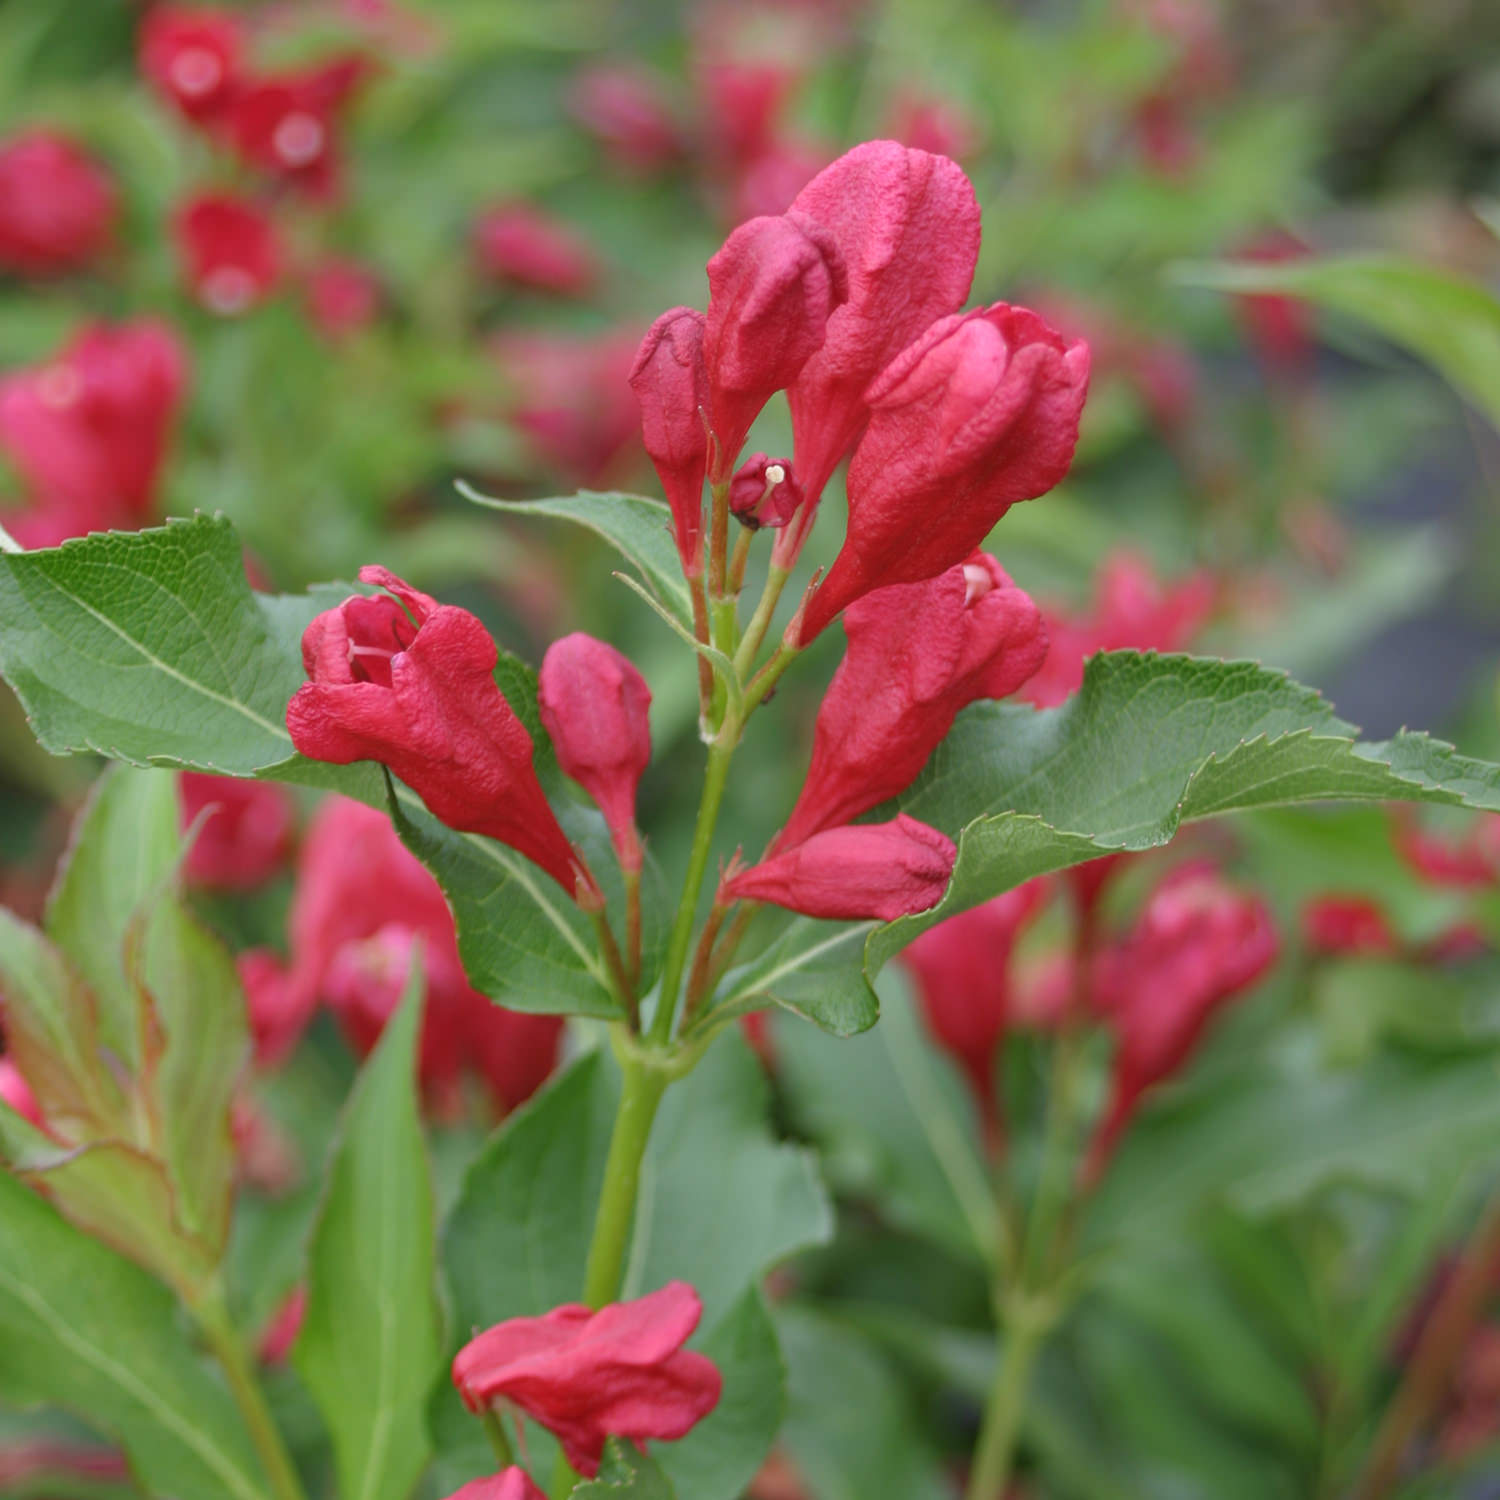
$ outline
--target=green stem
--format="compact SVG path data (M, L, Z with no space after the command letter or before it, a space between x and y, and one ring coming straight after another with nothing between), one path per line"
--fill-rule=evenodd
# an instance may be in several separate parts
M1044 1341L1049 1322L1032 1303L1021 1302L1006 1320L1006 1336L998 1371L986 1405L980 1437L966 1492L966 1500L1003 1500L1009 1482L1014 1452L1035 1361Z
M232 1397L239 1408L277 1500L305 1500L305 1490L272 1415L251 1360L223 1302L222 1293L215 1290L193 1308L205 1339L224 1372Z
M749 622L735 658L735 665L742 679L748 676L773 618L790 572L771 562L761 597Z
M1053 1247L1058 1224L1065 1215L1073 1178L1073 1136L1075 1100L1081 1055L1079 1035L1071 1028L1065 1029L1055 1044L1049 1087L1043 1146L1036 1193L1029 1216L1022 1260L1022 1275L1029 1279L1035 1278L1049 1249Z
M587 1262L584 1299L591 1308L599 1308L617 1299L621 1286L625 1256L633 1221L642 1162L659 1103L669 1081L669 1074L628 1055L622 1059L622 1092L614 1124Z
M661 1047L670 1041L680 987L689 952L700 890L711 852L712 842L727 780L729 766L738 740L739 725L728 717L710 749L686 877L666 953L656 1011L650 1031L650 1040Z
M623 870L626 904L626 965L632 988L639 982L641 969L642 945L641 871L627 868ZM635 1022L638 1030L638 1014Z
M480 1419L496 1457L499 1470L503 1471L515 1465L515 1457L499 1414L490 1408L481 1414Z
M632 981L611 929L606 912L601 908L591 913L599 943L616 995L626 1012L632 1032L639 1032L639 1006Z
M745 689L743 716L748 718L770 693L783 673L800 652L800 648L789 646L784 640Z
M711 483L710 528L708 570L709 597L715 601L722 600L726 596L728 539L729 493L730 481L726 478Z

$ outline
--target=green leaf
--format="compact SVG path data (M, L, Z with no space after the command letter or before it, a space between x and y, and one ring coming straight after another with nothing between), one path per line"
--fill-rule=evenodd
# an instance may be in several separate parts
M781 1440L812 1492L822 1500L868 1500L874 1496L900 1496L902 1500L945 1500L952 1492L941 1459L924 1434L911 1401L884 1360L859 1334L842 1324L799 1306L780 1309L775 1320L789 1368L789 1409Z
M137 773L115 766L98 779L72 830L71 841L48 902L44 928L53 942L67 954L98 999L101 1037L117 1055L133 1064L139 1061L139 1003L134 978L127 972L126 940L144 902L159 900L181 856L180 810L175 777L165 773Z
M0 669L19 695L41 744L55 753L91 751L136 763L179 765L243 775L287 758L292 749L284 725L285 704L303 677L295 656L273 648L269 627L245 580L241 544L227 520L200 516L143 532L98 534L43 551L0 555Z
M866 944L866 964L872 973L925 929L1032 877L1117 850L1142 850L1168 843L1182 822L1243 809L1322 800L1434 802L1500 810L1500 767L1468 758L1421 734L1404 734L1383 743L1361 743L1318 694L1256 664L1123 651L1092 657L1080 692L1056 708L1040 711L1016 704L978 704L965 711L900 805L902 810L959 838L959 858L948 894L933 910L877 929Z
M574 1488L571 1493L575 1500L630 1500L676 1500L678 1492L653 1459L630 1444L612 1439L606 1447L597 1479Z
M998 1220L987 1170L976 1148L983 1135L970 1094L949 1062L926 1040L910 1002L888 992L880 1027L851 1041L837 1041L802 1026L781 1025L774 1032L775 1051L794 1120L824 1151L825 1169L838 1187L874 1201L891 1222L928 1238L968 1260L992 1261L997 1253Z
M295 1352L295 1364L316 1399L332 1435L342 1500L403 1500L420 1476L430 1451L422 1410L443 1353L435 1290L435 1230L432 1191L416 1088L416 1054L421 1016L421 974L415 967L403 1002L362 1073L351 1098L310 1253L307 1314Z
M180 1329L172 1297L151 1277L63 1221L54 1209L8 1175L0 1174L0 1399L17 1405L46 1404L67 1408L122 1444L145 1491L182 1500L267 1500L248 1437L224 1388L192 1351Z
M720 983L714 1003L704 1016L705 1023L717 1026L734 1017L776 1003L836 1036L849 1037L871 1028L879 1017L879 1004L858 962L860 948L872 925L868 923L833 928L827 923L798 918L755 959L730 971Z
M700 1426L681 1460L695 1500L735 1500L772 1442L779 1414L779 1388L763 1386L775 1362L745 1299L772 1265L801 1249L828 1239L832 1219L809 1152L776 1143L767 1129L768 1090L759 1066L738 1037L717 1040L691 1077L674 1085L664 1100L645 1162L622 1299L635 1298L677 1278L696 1288L705 1309L695 1346L726 1359L726 1407ZM514 1317L538 1315L579 1297L618 1094L618 1076L602 1053L585 1056L507 1122L471 1169L443 1237L454 1325L465 1332ZM675 1476L678 1460L662 1449L659 1461Z
M1500 426L1500 302L1483 284L1444 270L1393 257L1365 254L1275 263L1190 264L1176 268L1176 279L1189 284L1231 292L1280 294L1305 298L1328 309L1357 319L1430 363L1458 390Z
M634 566L661 601L683 620L691 622L691 603L674 540L670 508L662 501L624 493L582 491L572 496L522 501L506 501L485 496L461 481L457 487L471 501L500 511L527 516L535 515L564 520L583 527L608 541Z

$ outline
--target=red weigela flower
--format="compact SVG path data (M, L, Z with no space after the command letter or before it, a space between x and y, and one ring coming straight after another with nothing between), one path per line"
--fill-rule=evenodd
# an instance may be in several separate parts
M184 870L192 884L224 890L250 890L265 883L281 870L291 850L295 807L290 792L281 785L241 778L184 772L178 780L184 830L202 820Z
M1345 956L1392 957L1399 949L1399 943L1381 907L1369 897L1331 894L1319 897L1308 903L1301 914L1305 944L1316 953Z
M800 479L814 507L831 473L856 440L866 420L865 389L895 356L936 319L957 311L968 295L979 250L981 217L971 184L954 162L884 140L855 147L816 176L795 198L792 213L822 226L831 235L846 268L848 297L830 319L824 345L806 364L789 392L794 431L794 451Z
M365 76L368 67L361 57L341 58L309 70L257 79L240 90L233 101L227 125L235 148L248 164L283 180L298 185L317 198L328 198L336 191L338 176L336 113Z
M142 24L139 39L139 61L142 72L156 90L190 120L207 126L218 122L232 102L241 81L241 62L244 45L239 19L231 12L214 9L153 5Z
M1392 834L1397 852L1412 871L1425 881L1440 887L1474 890L1500 884L1500 815L1486 814L1477 816L1462 834L1452 835L1423 825L1408 809L1393 810Z
M591 248L568 226L529 204L517 203L495 207L480 215L474 230L474 253L481 271L496 279L566 297L581 297L588 293L599 279L600 266Z
M800 843L815 832L845 823L910 786L961 710L978 699L1000 699L1015 691L1041 664L1048 646L1039 610L988 554L976 553L966 562L929 581L882 589L856 602L844 615L848 647L819 708L811 766L800 797L775 847Z
M943 897L956 859L956 846L943 833L903 814L889 823L840 827L823 831L748 868L728 875L719 888L719 902L739 900L767 902L816 918L890 920L930 909Z
M1089 374L1088 347L1065 340L1032 312L1002 303L940 320L892 361L864 394L871 416L849 467L849 528L841 553L810 602L802 623L801 640L808 643L848 604L874 589L934 577L971 553L1013 503L1043 494L1062 478L1072 461Z
M707 419L710 394L704 351L705 315L689 307L677 307L661 315L646 334L629 375L629 383L638 400L645 448L657 471L673 515L675 540L685 575L691 578L702 573L702 494L708 459Z
M501 1108L512 1109L534 1094L554 1067L563 1024L560 1017L507 1012L471 987L460 964L453 916L435 879L403 845L387 817L368 806L333 796L321 805L304 838L289 920L292 997L301 1006L298 1032L320 999L327 1003L357 1051L372 1049L403 994L414 954L420 947L425 991L420 1073L428 1097L441 1104L457 1096L464 1071L477 1073Z
M992 1116L995 1111L995 1057L1011 1020L1012 996L1011 954L1017 937L1046 901L1049 888L1045 880L1034 880L936 925L918 937L902 954L902 961L912 971L928 1027L938 1043L961 1065L983 1108Z
M472 1481L450 1496L447 1500L547 1500L543 1492L534 1485L525 1471L515 1465L492 1477Z
M271 1070L290 1056L310 1020L315 996L310 988L300 983L277 954L267 949L250 949L235 959L240 982L244 990L257 1067Z
M635 872L641 868L642 850L635 822L636 790L652 756L649 719L650 689L635 666L613 646L582 633L574 633L553 643L546 651L539 674L538 701L541 719L556 752L561 769L588 792L603 813L622 867Z
M541 1317L518 1317L481 1333L460 1351L451 1369L455 1384L469 1408L479 1413L501 1399L514 1403L558 1438L573 1469L590 1478L597 1473L606 1439L614 1437L638 1442L679 1439L716 1407L722 1387L719 1372L707 1357L682 1349L701 1319L701 1302L691 1286L675 1281L648 1296L594 1311L580 1305L564 1305Z
M142 321L113 327L97 325L80 332L48 365L12 373L0 381L0 446L26 482L37 516L21 538L27 545L41 545L90 530L134 526L147 519L154 506L156 485L185 378L185 358L176 336L162 323Z
M0 272L39 277L74 270L94 260L109 244L116 218L117 198L113 182L106 172L69 140L48 131L30 131L0 145Z
M784 527L791 521L802 505L805 497L788 459L772 459L763 453L755 453L741 466L731 481L729 503L731 512L741 524L752 530Z
M586 68L575 75L569 91L569 107L574 117L604 148L615 161L633 172L653 173L673 163L683 152L683 136L659 81L654 75L632 67L609 64Z
M303 287L308 316L322 335L332 341L339 341L371 324L380 312L381 284L375 272L356 260L333 258L318 263L305 274Z
M848 291L842 259L830 233L814 220L792 215L752 219L735 230L707 264L710 295L702 343L710 390L709 410L718 448L716 479L731 473L752 423L772 394L787 387L824 342L830 316L847 298Z
M389 591L376 597L356 596L315 618L304 633L301 649L309 679L288 705L287 724L297 749L311 758L338 764L378 760L419 793L429 810L450 828L487 835L514 848L548 872L571 895L581 874L579 863L533 772L531 738L493 681L498 649L479 619L463 609L439 605L385 569L367 565L359 578Z
M1090 975L1091 1001L1116 1038L1111 1100L1090 1149L1089 1173L1098 1174L1134 1114L1143 1093L1183 1067L1218 1008L1252 986L1275 961L1280 943L1265 902L1230 888L1209 868L1197 863L1174 871L1153 893L1130 933L1095 956Z
M275 286L281 271L282 255L278 233L272 220L256 203L226 195L204 195L185 202L174 215L173 232L189 285L200 302L211 311L227 317L244 313L262 301Z

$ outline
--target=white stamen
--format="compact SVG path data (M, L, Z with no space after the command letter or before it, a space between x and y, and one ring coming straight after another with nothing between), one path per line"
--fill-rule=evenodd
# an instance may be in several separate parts
M200 47L188 47L174 56L169 67L169 77L175 91L189 98L203 98L219 86L223 78L224 69L220 58L211 50Z
M779 464L770 464L765 471L765 478L769 485L773 486L784 482L786 475L785 468Z
M994 582L988 571L980 564L965 564L963 568L966 585L965 607L986 595L994 588Z

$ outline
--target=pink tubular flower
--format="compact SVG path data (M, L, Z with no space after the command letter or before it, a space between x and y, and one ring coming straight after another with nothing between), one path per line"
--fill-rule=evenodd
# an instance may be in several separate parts
M148 82L187 118L203 126L218 123L231 103L240 85L243 38L238 18L230 11L156 4L148 11L139 34L139 65Z
M789 523L803 504L804 496L789 459L771 459L763 453L755 453L741 466L732 479L729 495L730 512L748 529L781 528Z
M481 270L493 278L565 297L581 297L590 291L599 278L599 262L591 249L573 230L550 215L524 202L497 206L480 215L474 230L474 254Z
M117 199L112 180L97 163L64 137L46 131L30 131L0 145L0 271L27 276L44 276L77 269L95 259L109 242L116 217Z
M379 279L373 270L356 260L331 257L314 266L306 273L303 289L307 312L313 324L326 339L337 342L359 331L374 321L380 309L381 288Z
M145 320L113 327L98 324L83 331L46 365L13 373L0 380L0 448L23 477L55 540L89 530L139 524L153 509L156 484L185 379L185 358L177 338L163 324Z
M534 1485L525 1471L516 1465L492 1477L471 1481L449 1496L447 1500L547 1500L543 1492Z
M1090 976L1092 1001L1116 1037L1111 1100L1090 1148L1088 1172L1097 1176L1135 1112L1142 1094L1183 1067L1218 1008L1252 986L1274 962L1280 946L1269 910L1259 898L1234 891L1203 863L1178 868L1159 885L1126 938L1096 955Z
M227 123L235 149L248 164L306 190L316 198L327 199L337 190L338 164L335 134L337 112L364 77L368 67L361 57L347 57L304 71L260 78L237 92Z
M630 462L638 445L642 416L628 383L640 340L636 330L615 330L599 335L516 334L497 341L494 348L503 371L516 393L510 415L545 461L572 482L593 488L606 484Z
M188 282L199 301L211 311L227 317L244 313L262 301L275 285L281 270L282 256L278 233L270 216L252 202L225 194L202 195L186 201L174 215L173 233Z
M582 633L574 633L553 643L546 651L539 674L538 702L542 723L551 739L562 770L588 792L605 816L622 867L635 872L641 868L642 852L634 817L637 788L651 757L649 714L651 691L635 666L613 646Z
M509 1110L524 1102L545 1080L555 1063L562 1026L560 1017L509 1012L470 987L460 962L453 916L435 879L403 845L386 816L362 804L331 796L321 805L304 838L289 920L292 992L301 1004L301 1025L320 999L327 1003L356 1050L367 1053L375 1044L404 992L413 953L421 948L425 995L419 1074L429 1098L441 1102L455 1096L465 1070L479 1074L498 1105Z
M942 898L956 861L956 845L939 831L903 814L890 823L839 827L819 832L747 869L731 874L720 886L719 901L747 900L771 903L815 918L892 920L929 909Z
M1348 956L1392 956L1398 951L1399 944L1382 908L1367 896L1330 894L1319 897L1308 903L1302 912L1303 939L1310 950L1321 954Z
M691 1286L676 1281L643 1298L609 1305L596 1312L579 1305L564 1305L543 1316L515 1318L481 1333L460 1351L451 1368L454 1382L469 1408L478 1413L502 1398L515 1404L558 1438L570 1463L581 1475L595 1476L608 1437L635 1441L679 1439L716 1407L721 1391L721 1377L711 1360L682 1348L701 1318L701 1302Z
M977 700L1004 698L1036 672L1047 651L1047 638L1038 609L988 554L976 553L967 561L928 581L882 589L856 602L844 616L848 647L819 708L811 766L800 797L775 847L798 844L820 830L846 823L910 786L963 707Z
M531 738L493 680L499 652L478 618L455 606L441 606L380 566L362 567L359 578L389 591L376 597L357 596L315 618L302 636L303 661L310 680L293 697L287 710L287 725L298 750L313 759L339 764L378 760L419 793L430 811L450 827L491 837L514 848L545 870L571 895L582 873L576 856L548 804L533 769Z
M954 162L886 140L858 145L818 174L794 199L793 213L828 230L841 255L847 272L848 298L830 318L824 345L807 363L789 391L798 473L814 507L837 464L858 437L866 419L865 390L892 358L936 319L955 312L968 296L979 249L981 217L971 184Z
M702 494L708 459L706 420L711 395L704 355L705 315L692 308L678 307L663 313L646 333L629 375L629 383L638 400L644 445L657 471L673 515L675 541L685 574L692 579L702 573Z
M310 1018L313 996L307 993L277 954L267 949L251 949L240 954L236 961L239 978L244 990L257 1067L272 1070L291 1055Z
M817 222L794 214L750 220L735 230L707 264L710 295L702 344L710 389L710 413L718 447L716 478L730 474L754 419L772 394L787 387L824 342L831 313L847 299L848 289L842 259L830 233Z
M286 788L273 783L198 773L183 773L178 780L184 829L190 827L207 811L185 865L187 878L193 884L225 890L250 890L263 884L279 872L291 850L295 804Z
M44 1121L35 1097L28 1083L17 1067L8 1057L0 1056L0 1103L9 1108L39 1130L45 1129Z
M1002 303L940 320L892 361L865 393L871 417L850 464L848 536L830 572L812 596L801 627L801 641L810 642L845 606L873 589L930 578L963 560L1014 503L1043 494L1062 478L1071 463L1088 382L1089 358L1086 344L1066 341L1031 311Z
M1035 880L948 919L920 935L902 954L903 963L912 971L928 1027L939 1045L961 1065L985 1113L994 1115L996 1053L1011 1019L1011 954L1017 937L1046 901L1049 889L1046 880Z
M1214 578L1200 571L1167 585L1158 579L1147 560L1124 551L1108 559L1100 573L1093 608L1086 614L1070 618L1061 611L1048 611L1047 620L1051 644L1042 668L1021 691L1021 696L1041 708L1061 703L1082 684L1086 658L1100 651L1128 649L1170 652L1184 650L1214 610L1219 590Z
M630 66L607 64L584 69L575 76L569 91L569 108L575 119L595 138L614 160L631 171L644 174L658 172L683 154L683 136L659 81L654 75Z

